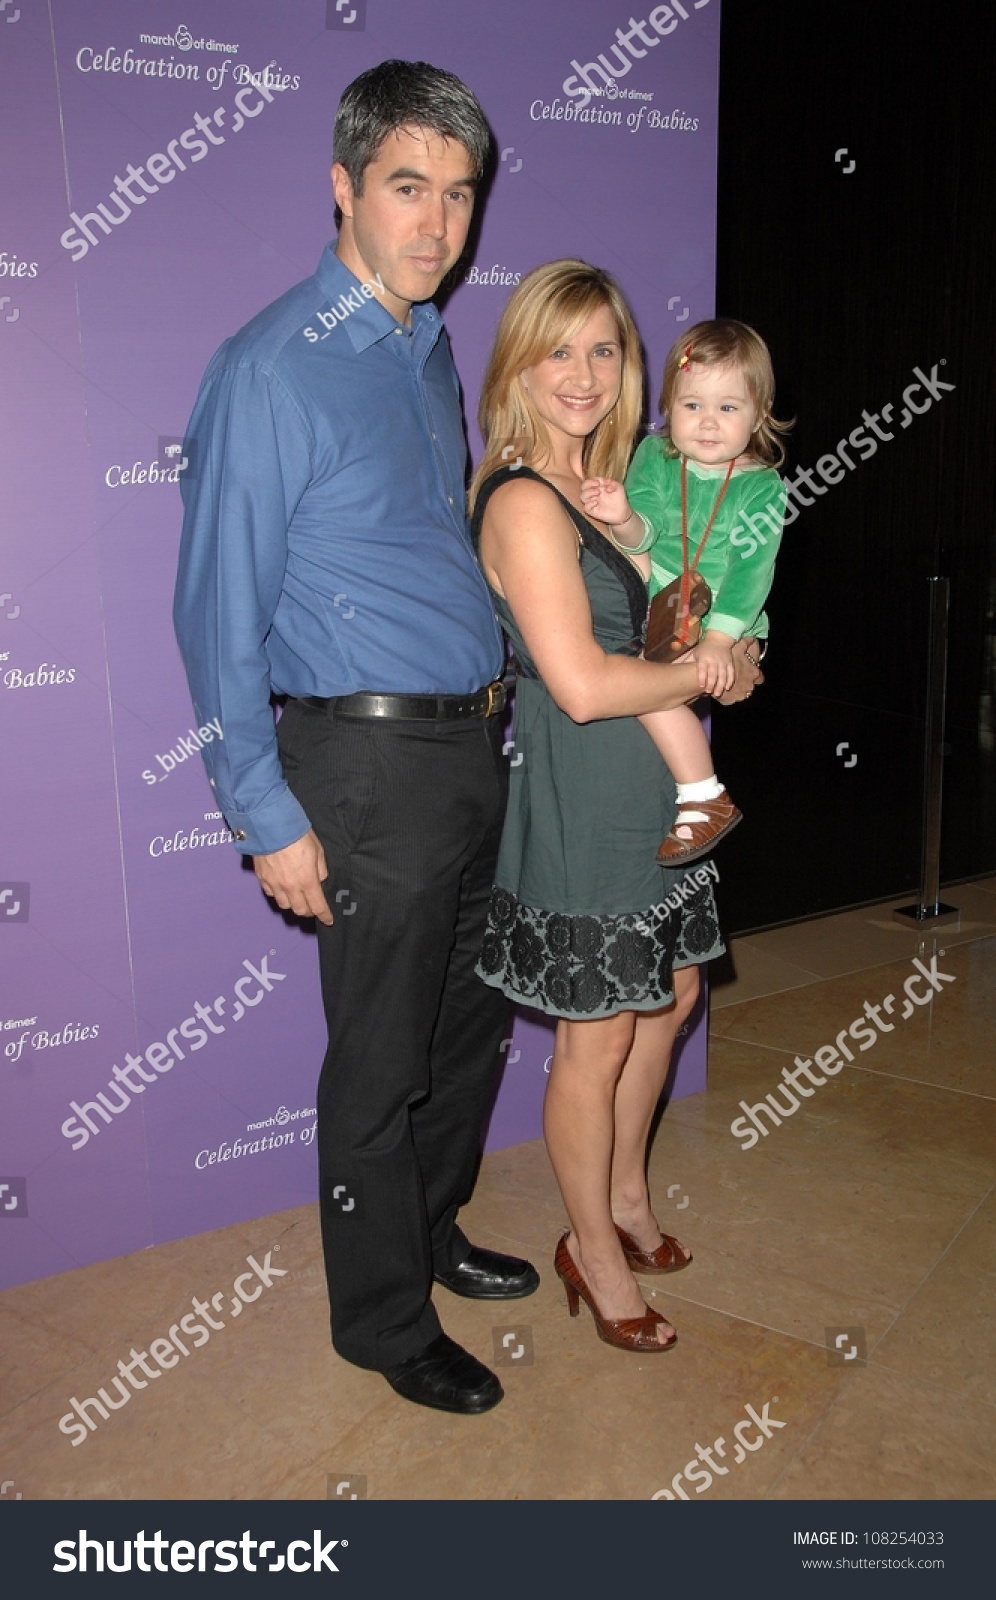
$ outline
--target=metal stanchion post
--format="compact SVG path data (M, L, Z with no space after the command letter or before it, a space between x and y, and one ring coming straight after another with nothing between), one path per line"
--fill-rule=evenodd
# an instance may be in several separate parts
M911 905L896 909L892 916L900 923L922 929L937 927L958 922L959 910L939 900L939 867L942 797L949 596L949 579L936 576L929 579L930 593L927 706L924 745L921 877L920 899Z

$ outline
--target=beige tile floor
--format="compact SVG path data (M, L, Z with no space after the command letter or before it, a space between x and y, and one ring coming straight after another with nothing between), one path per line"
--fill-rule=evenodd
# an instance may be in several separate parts
M991 1498L996 1490L996 1006L996 879L949 891L963 921L922 944L878 906L736 941L733 980L714 988L709 1092L670 1105L653 1148L651 1172L660 1221L694 1248L694 1266L676 1278L643 1282L681 1331L673 1353L642 1359L599 1344L587 1314L572 1322L549 1260L564 1213L540 1142L488 1156L466 1221L478 1242L534 1257L544 1280L531 1300L489 1308L437 1292L447 1331L486 1361L507 1330L534 1356L501 1369L507 1400L486 1418L453 1418L399 1401L380 1378L339 1362L330 1349L315 1210L304 1207L11 1290L0 1296L0 1476L26 1499L320 1499L363 1474L369 1498L647 1499L659 1491L696 1495L681 1475L699 1446L726 1441L704 1498L841 1500ZM246 1254L270 1251L286 1275L191 1357L141 1391L75 1448L57 1426L71 1398L93 1396L132 1347L145 1349L201 1296L243 1271ZM805 1059L891 993L896 1024L748 1149L729 1124L773 1089L797 1052ZM954 979L903 1022L899 1002L915 956ZM750 1406L768 1421L768 1436L746 1429L752 1452L735 1452L733 1430ZM846 1329L845 1346L831 1361L827 1342Z

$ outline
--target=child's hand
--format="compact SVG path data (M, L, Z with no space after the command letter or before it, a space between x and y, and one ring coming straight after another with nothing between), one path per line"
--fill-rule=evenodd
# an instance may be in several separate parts
M626 523L633 515L623 485L619 482L606 478L588 478L582 482L580 490L581 501L586 514L608 525L616 527Z
M698 671L698 683L705 693L713 696L723 694L732 687L735 679L735 669L732 656L732 648L735 641L729 636L709 629L693 652Z

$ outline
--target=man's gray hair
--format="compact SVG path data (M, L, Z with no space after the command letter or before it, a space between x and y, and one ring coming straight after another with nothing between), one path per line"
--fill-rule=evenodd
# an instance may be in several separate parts
M480 180L492 148L492 135L479 102L467 86L454 74L424 62L385 61L363 73L345 89L337 111L334 130L333 160L345 167L355 193L361 194L364 169L374 160L385 138L400 127L423 127L440 137L457 141L469 152L474 178Z

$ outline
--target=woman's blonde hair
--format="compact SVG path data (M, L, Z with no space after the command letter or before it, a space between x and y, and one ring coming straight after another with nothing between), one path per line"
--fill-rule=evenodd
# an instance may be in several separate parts
M758 420L751 438L744 453L763 465L780 467L787 455L778 435L787 433L795 422L779 422L771 415L775 393L775 383L770 354L764 341L752 327L732 319L712 319L699 322L678 339L669 352L665 365L659 408L665 419L665 433L662 438L665 453L674 456L679 454L666 432L673 406L678 377L690 361L706 365L730 365L736 367L742 374Z
M485 479L515 456L528 466L544 460L550 452L550 437L521 380L522 373L574 338L595 311L606 305L615 319L622 355L621 387L617 403L584 441L583 466L589 476L624 477L643 407L643 364L639 336L628 306L613 279L606 272L579 259L561 259L536 268L517 285L503 309L482 389L478 415L486 451L470 485L470 510Z

